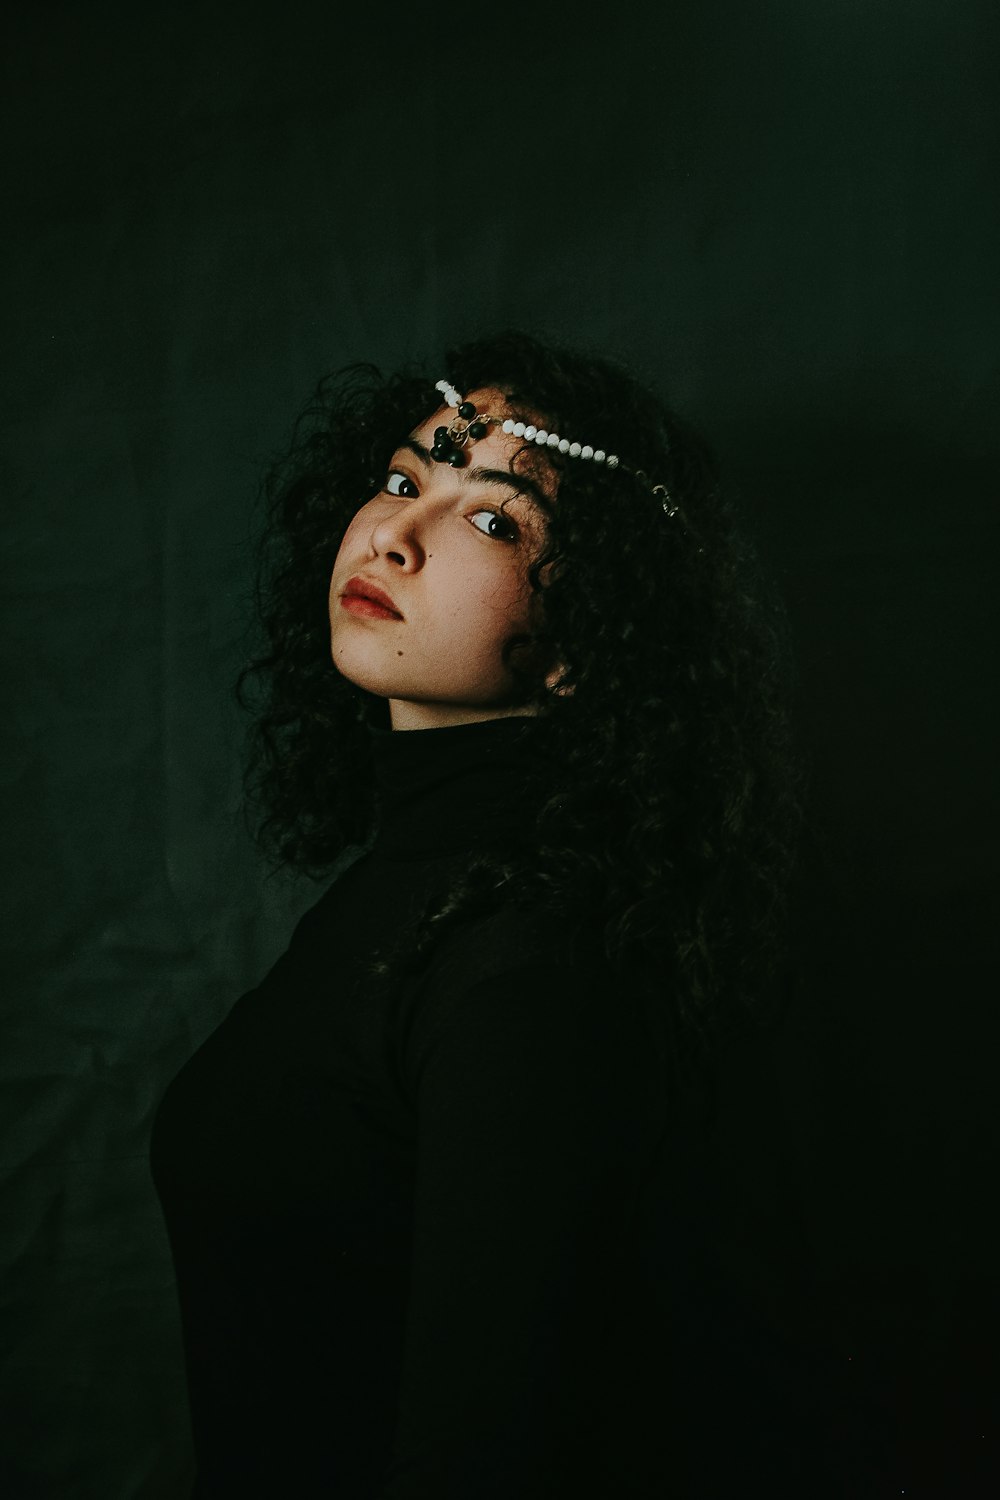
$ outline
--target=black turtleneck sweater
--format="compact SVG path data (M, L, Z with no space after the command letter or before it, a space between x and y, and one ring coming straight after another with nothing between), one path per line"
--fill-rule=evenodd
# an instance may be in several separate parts
M637 1500L715 1493L702 1487L720 1442L743 1445L737 1476L747 1460L743 1396L726 1405L726 1384L743 1387L746 1338L734 1331L734 1309L707 1269L711 1261L712 1188L699 1139L679 1134L638 1008L606 970L597 933L569 929L502 906L446 938L421 976L382 993L364 980L360 966L474 852L501 838L531 837L532 808L523 777L538 752L538 721L510 718L421 731L370 731L379 802L377 839L298 922L287 950L192 1057L165 1091L155 1121L150 1156L176 1263L200 1497L326 1497L330 1500L536 1500L612 1494Z

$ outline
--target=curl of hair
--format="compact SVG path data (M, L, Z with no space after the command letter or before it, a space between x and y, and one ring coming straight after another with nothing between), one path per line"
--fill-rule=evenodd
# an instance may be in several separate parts
M541 715L546 762L559 766L559 785L538 783L537 841L531 849L483 849L429 902L414 926L370 958L369 975L387 985L420 970L449 930L509 900L566 919L598 920L606 954L628 984L640 990L659 1054L673 1076L712 1057L726 1037L774 1018L775 979L780 976L806 774L794 744L791 709L793 668L785 610L720 484L714 464L699 437L646 386L610 359L509 331L449 349L442 367L459 390L499 389L511 409L564 435L602 444L650 480L544 450L559 479L543 546L528 575L544 612L528 665L515 659L524 638L507 641L506 656L519 702ZM378 819L367 726L389 727L387 704L336 673L329 651L328 587L333 560L351 517L382 485L397 444L442 404L429 375L413 366L384 377L374 365L354 365L322 381L296 427L292 443L264 481L268 515L258 543L255 599L266 642L237 680L238 701L255 712L244 775L254 835L274 864L324 879L352 848L369 842ZM560 693L548 689L539 660L564 663ZM665 482L678 512L668 517L649 483ZM246 692L251 680L261 688L253 704Z

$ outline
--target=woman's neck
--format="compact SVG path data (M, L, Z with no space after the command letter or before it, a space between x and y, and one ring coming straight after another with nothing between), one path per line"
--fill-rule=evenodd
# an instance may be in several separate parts
M467 852L512 839L529 838L535 811L553 772L541 746L541 721L533 716L507 716L406 731L370 729L377 800L377 829L374 851L378 857L396 860L437 858Z

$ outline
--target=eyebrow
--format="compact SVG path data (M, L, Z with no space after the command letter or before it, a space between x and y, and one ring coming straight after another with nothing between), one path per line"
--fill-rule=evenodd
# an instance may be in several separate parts
M551 503L542 488L529 478L507 470L500 470L481 467L473 467L468 469L459 468L455 470L462 483L478 483L495 486L501 485L542 503L542 508ZM397 452L403 449L412 451L428 468L434 463L430 451L415 438L407 438L397 445Z

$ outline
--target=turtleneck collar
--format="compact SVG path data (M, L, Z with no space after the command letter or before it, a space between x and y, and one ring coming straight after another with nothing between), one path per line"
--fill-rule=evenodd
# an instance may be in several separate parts
M393 860L428 859L467 852L529 830L538 799L537 782L544 774L541 721L534 716L512 716L428 729L399 731L370 727L374 771L378 800L377 830L373 850L376 856Z

